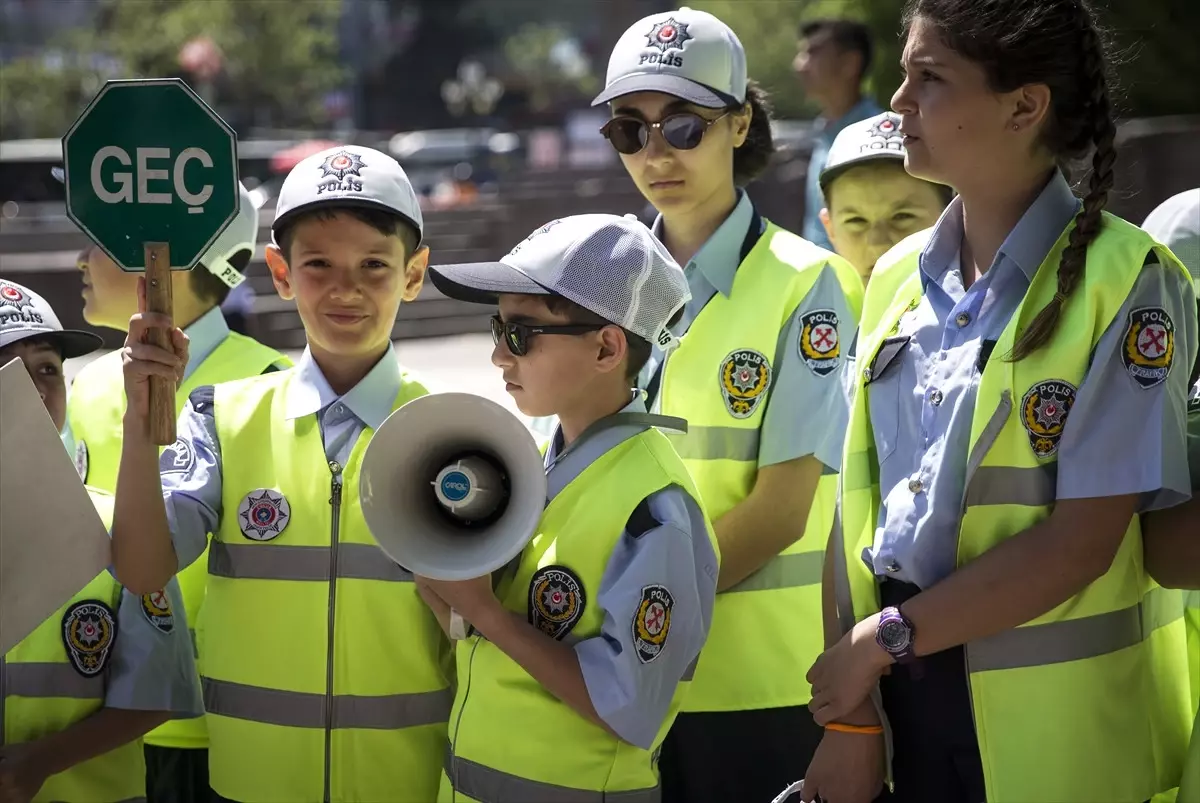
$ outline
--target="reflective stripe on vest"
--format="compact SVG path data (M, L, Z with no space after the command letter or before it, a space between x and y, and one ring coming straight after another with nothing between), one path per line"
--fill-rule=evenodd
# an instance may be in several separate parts
M481 803L507 803L511 801L657 801L658 776L654 757L690 690L694 661L676 688L659 731L649 749L634 746L593 725L555 697L495 645L478 635L457 642L458 692L450 719L450 739L454 754L447 757L446 774L453 791L444 784L439 800L470 798ZM697 499L699 495L686 469L662 433L651 428L619 442L588 465L560 463L551 475L551 498L533 536L496 594L504 606L516 615L528 616L532 586L551 571L569 573L573 581L565 603L582 606L563 643L600 636L606 613L595 601L612 555L633 512L644 499L667 486L677 486ZM715 554L720 554L710 526L705 530ZM512 728L523 724L523 738L512 739Z
M1110 569L1076 596L1026 624L965 645L969 689L989 801L1047 801L1146 800L1178 783L1183 757L1182 737L1191 721L1184 655L1183 594L1157 587L1141 570L1140 524L1134 516ZM1057 467L1055 454L1037 457L1018 401L1043 380L1080 387L1097 342L1120 311L1154 243L1141 230L1107 214L1099 236L1089 249L1087 274L1066 305L1050 344L1014 364L999 357L1010 352L1017 333L1054 296L1056 267L1070 228L1050 252L982 371L973 418L957 554L960 567L1049 517L1056 501ZM835 593L842 630L880 610L877 579L860 555L874 542L881 496L870 416L869 363L903 316L922 297L917 261L928 235L928 231L900 243L879 263L868 286L858 352L861 365L845 446L838 521L833 533ZM1183 270L1168 252L1156 252L1163 265ZM1032 728L1041 738L1028 739Z
M103 673L89 678L81 675L70 664L59 662L24 662L20 663L6 663L3 675L4 684L2 693L4 697L15 696L34 698L60 698L86 700L103 700L105 695L105 681Z
M200 629L201 669L208 721L210 785L221 797L243 801L400 800L427 803L435 798L452 697L450 644L407 573L384 555L366 528L358 498L359 467L372 430L362 432L344 466L328 462L317 415L288 419L285 402L294 372L281 372L215 386L213 412L222 455L222 520L209 549L208 587ZM251 496L261 500L267 492L290 512L278 529L265 534L249 530L248 518L237 513ZM405 378L394 408L425 393L424 387Z
M689 432L670 440L693 476L708 513L715 521L745 499L757 478L762 426L772 384L761 389L748 412L736 416L722 389L723 366L737 352L753 352L770 366L771 382L784 350L798 348L797 342L782 342L797 308L804 301L828 265L833 270L854 316L859 312L863 290L861 278L847 262L771 223L738 267L730 295L716 294L707 302L666 362L660 394L661 412L687 419ZM797 529L797 540L764 566L718 596L709 635L684 707L688 711L734 711L802 705L811 700L811 689L799 667L811 666L823 648L820 581L836 491L836 477L827 474L820 480L803 530ZM840 322L846 342L856 321ZM780 399L776 404L796 404L798 400Z

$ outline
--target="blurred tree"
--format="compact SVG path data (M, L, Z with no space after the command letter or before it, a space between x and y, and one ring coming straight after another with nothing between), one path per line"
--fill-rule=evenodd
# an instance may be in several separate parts
M343 76L336 59L340 0L305 0L296 4L271 0L98 0L93 25L60 33L51 46L52 58L24 58L5 66L0 93L0 136L61 136L105 77L182 77L205 96L236 129L257 125L309 127L323 123L325 94L341 84ZM191 73L180 63L184 47L207 37L219 50L220 71L210 79Z
M567 28L560 24L528 23L504 42L504 53L508 66L521 82L528 95L528 101L534 112L546 109L559 99L593 95L599 90L600 80L580 45Z

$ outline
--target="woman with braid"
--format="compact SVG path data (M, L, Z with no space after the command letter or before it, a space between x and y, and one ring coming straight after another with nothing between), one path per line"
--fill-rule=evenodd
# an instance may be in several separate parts
M800 799L852 803L880 800L952 803L1144 802L1178 784L1191 721L1182 610L1178 592L1161 590L1143 569L1139 513L1177 504L1191 494L1184 444L1188 374L1197 350L1196 301L1186 269L1143 230L1104 211L1113 180L1115 128L1109 101L1103 43L1085 0L910 0L905 17L904 82L891 101L905 135L906 169L916 177L953 187L958 195L933 228L902 241L879 260L867 289L857 348L857 383L840 477L839 513L827 555L826 650L809 670L814 718L826 731L806 775ZM1090 154L1090 168L1077 199L1064 172L1069 161Z

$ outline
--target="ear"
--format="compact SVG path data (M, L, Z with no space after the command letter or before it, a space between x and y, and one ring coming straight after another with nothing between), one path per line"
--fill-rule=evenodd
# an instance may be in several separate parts
M1050 113L1052 98L1050 88L1044 84L1029 84L1011 92L1012 106L1008 123L1009 129L1015 133L1026 132L1036 132Z
M835 237L830 214L828 208L822 208L819 213L819 218L831 243L836 247Z
M731 115L733 122L733 144L734 148L740 148L745 142L748 136L751 121L753 117L753 106L747 101L744 105L741 111Z
M410 302L417 298L422 287L427 272L430 253L428 246L422 246L415 251L408 261L405 268L405 286L402 298L404 302Z
M616 370L623 370L624 361L628 352L628 344L623 331L615 325L609 325L598 331L600 345L596 365L597 369L602 373L606 373Z
M274 245L268 245L265 251L265 257L272 280L279 296L285 300L292 300L296 297L290 279L290 272L287 260L279 248Z

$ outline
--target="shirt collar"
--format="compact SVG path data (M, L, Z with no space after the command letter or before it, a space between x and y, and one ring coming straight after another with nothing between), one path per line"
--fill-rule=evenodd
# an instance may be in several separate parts
M184 330L189 340L189 357L184 376L185 381L203 363L230 334L230 330L219 305L206 312Z
M754 214L753 205L745 191L738 189L738 202L728 216L701 247L685 267L685 272L689 277L697 271L726 297L731 295L734 278L741 260L741 249ZM661 213L656 219L652 231L661 241L662 219Z
M1006 237L995 257L992 268L1004 257L1016 264L1028 281L1032 281L1041 265L1078 210L1080 204L1061 172L1056 169L1048 183ZM919 260L923 286L937 281L955 262L961 248L963 225L961 197L955 196L938 220Z
M349 391L339 398L329 384L307 347L293 370L286 397L286 417L290 420L318 413L336 401L342 401L359 420L372 429L377 429L391 413L402 386L401 372L392 346L389 342L387 350L370 372Z
M593 437L589 437L586 445L583 443L577 444L575 452L582 446L593 455L588 461L589 463L615 445L645 428L644 426L633 424L618 424L598 431ZM553 465L562 448L562 436L561 425L557 425L544 455L544 466L548 469ZM638 413L645 414L647 411L641 391L631 394L631 401L616 413Z

